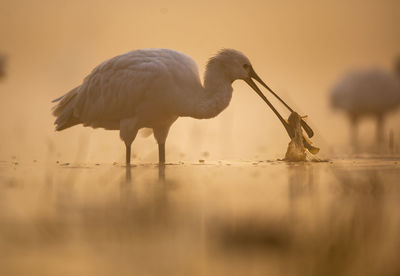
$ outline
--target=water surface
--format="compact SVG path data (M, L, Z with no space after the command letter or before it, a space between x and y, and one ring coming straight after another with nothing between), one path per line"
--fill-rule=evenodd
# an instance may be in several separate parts
M30 163L0 162L0 275L7 275L400 275L398 258L400 251L400 162L396 159L346 159L320 163L287 163L279 161L233 162L225 161L213 162L168 164L163 171L153 164L136 164L132 169L116 164L43 164L40 160Z

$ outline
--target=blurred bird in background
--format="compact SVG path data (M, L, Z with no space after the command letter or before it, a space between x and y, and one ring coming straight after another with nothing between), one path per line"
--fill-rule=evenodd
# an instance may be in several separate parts
M358 141L357 136L359 120L367 116L375 118L376 122L376 144L381 148L384 137L384 127L387 114L400 106L400 57L395 61L393 72L389 72L379 69L371 69L354 71L346 75L335 85L331 91L330 101L333 108L340 110L346 113L350 121L351 134L350 141L354 148L357 149Z

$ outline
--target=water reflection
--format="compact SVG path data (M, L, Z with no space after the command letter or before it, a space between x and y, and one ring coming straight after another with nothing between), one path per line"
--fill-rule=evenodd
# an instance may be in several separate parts
M2 201L0 211L0 271L2 275L108 275L112 273L119 275L243 275L251 269L253 275L398 275L400 269L396 258L400 252L398 234L400 227L400 217L398 213L400 189L397 184L400 171L397 167L354 167L304 163L288 164L283 162L276 165L240 166L163 166L101 167L78 169L54 169L50 178L48 171L43 171L45 182L28 170L29 181L21 174L2 174L1 179L11 178L20 185L0 185ZM70 271L64 267L74 267Z
M272 266L280 267L280 275L383 275L383 271L389 275L398 275L399 267L395 258L400 252L399 248L390 244L399 242L396 234L388 235L388 226L391 225L396 233L399 229L399 217L393 213L393 203L387 197L385 193L385 185L393 188L394 182L378 169L370 169L360 170L328 168L328 172L333 178L326 178L326 166L322 169L306 163L300 164L291 164L287 166L288 186L288 210L280 218L275 216L249 214L233 219L228 217L224 222L220 222L216 237L223 246L222 250L223 254L233 254L249 260L257 256L265 255L270 261L277 260ZM261 261L257 266L263 272L263 266ZM388 259L382 259L382 255L387 255Z
M132 182L132 174L133 166L126 166L125 169L125 178L122 178L120 185L120 196L121 206L128 206L134 202L135 200Z
M133 171L136 166L134 165L128 165L130 166L125 166L125 181L126 183L130 183L132 180L132 169ZM158 172L158 178L159 182L165 182L165 169L166 165L164 164L159 164L158 166L157 164Z
M159 181L161 182L165 182L165 164L159 164L158 167L159 172L158 177L159 175Z
M311 188L313 183L313 170L303 168L303 170L289 169L289 184L292 188L289 196L292 201L302 202L308 206L303 210L303 214L298 215L298 223L293 226L298 228L293 232L294 240L292 251L303 251L301 255L297 257L293 268L303 267L307 263L312 263L312 275L338 275L349 274L349 271L354 271L354 275L363 275L370 274L362 264L368 264L369 269L380 269L382 262L379 256L385 248L382 248L382 243L386 238L381 231L384 224L388 222L382 219L385 210L382 199L382 182L376 170L353 173L346 170L334 170L333 174L337 176L339 181L329 188L335 189L330 200L320 201L313 199L318 192L312 192ZM299 271L308 271L304 273L299 273L296 275L310 275L310 271L302 269ZM291 211L298 213L301 206L297 206ZM305 195L309 197L306 201L299 199ZM325 185L328 183L320 182L317 186ZM322 195L317 195L318 200ZM353 261L356 256L358 261Z

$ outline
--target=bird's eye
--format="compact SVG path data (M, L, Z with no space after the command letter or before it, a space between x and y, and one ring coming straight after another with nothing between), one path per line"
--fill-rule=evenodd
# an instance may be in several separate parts
M244 64L243 67L244 69L248 69L250 66L248 64Z

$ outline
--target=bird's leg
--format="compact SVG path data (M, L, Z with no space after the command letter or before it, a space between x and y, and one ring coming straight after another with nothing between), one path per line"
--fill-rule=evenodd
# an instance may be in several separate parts
M126 165L129 166L130 166L131 154L131 144L125 143L126 147Z
M165 144L167 136L169 131L170 125L161 125L153 129L154 133L154 136L158 144L159 152L159 164L165 164ZM175 121L177 117L171 121L171 124Z
M120 136L121 140L125 142L126 148L126 165L128 166L130 165L131 153L131 145L134 140L136 136L138 131L137 124L137 118L135 117L129 117L131 118L126 118L121 120L120 123Z
M159 154L159 163L160 165L164 165L165 163L165 143L160 143L158 144Z
M350 131L351 135L350 140L351 138L351 143L356 152L358 151L357 137L358 129L358 116L354 115L351 115L350 118L351 125L350 128L351 128Z

